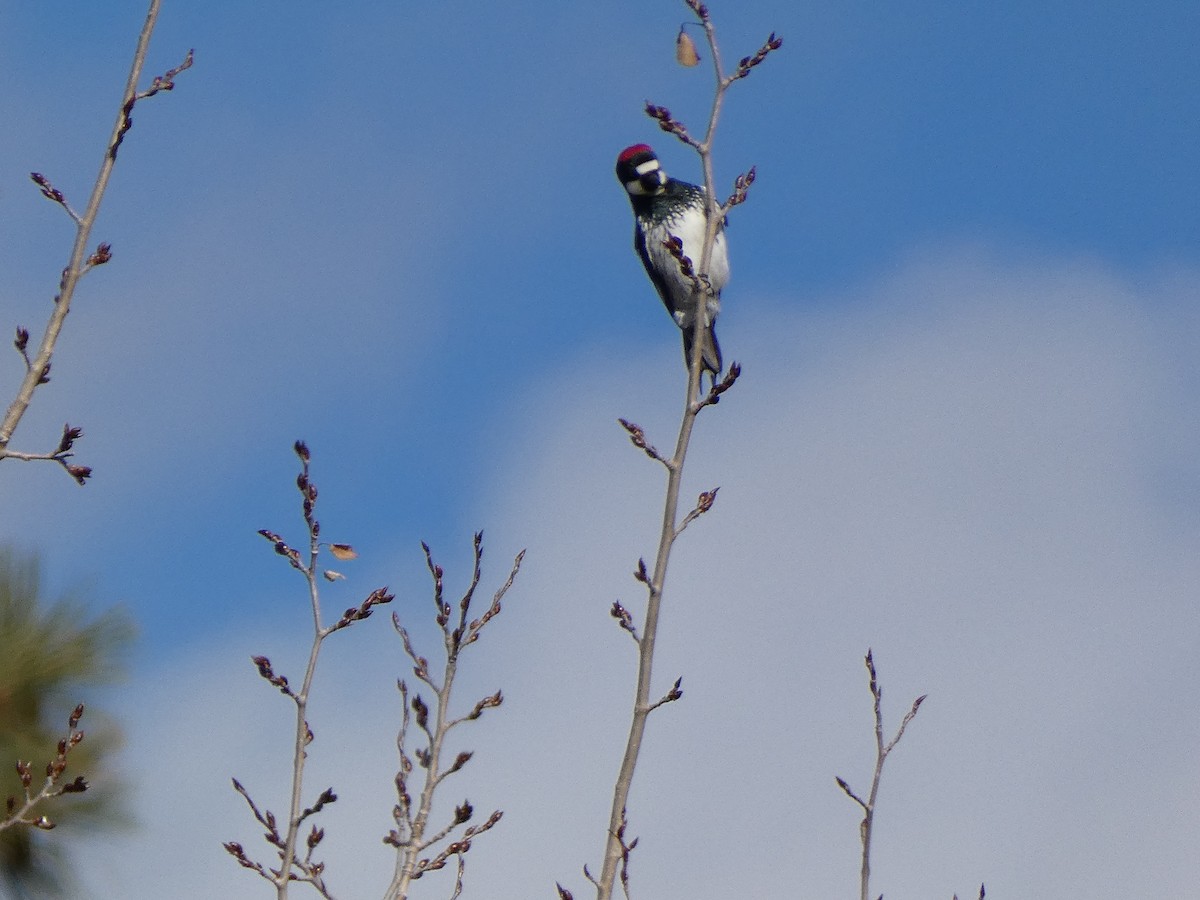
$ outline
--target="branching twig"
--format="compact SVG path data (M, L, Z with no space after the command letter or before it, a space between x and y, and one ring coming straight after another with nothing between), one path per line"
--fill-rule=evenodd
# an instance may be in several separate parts
M897 745L925 699L926 695L918 697L904 717L894 737L888 743L884 743L881 705L882 689L878 681L872 653L869 649L864 661L869 674L869 685L873 700L874 722L876 746L876 759L870 792L866 801L853 791L844 779L836 776L836 782L843 792L862 808L864 816L860 824L860 836L862 847L860 887L860 900L869 900L870 857L875 807L884 764L887 757Z
M67 266L63 269L53 309L35 355L31 358L28 351L29 331L18 326L15 345L25 361L26 373L11 404L0 423L0 459L7 457L25 460L47 460L59 463L80 485L91 475L91 468L68 463L69 453L63 450L47 453L27 453L10 450L9 443L31 402L36 389L49 381L52 357L80 278L94 267L107 263L111 258L111 247L103 242L89 254L88 249L92 230L114 166L118 147L132 124L131 111L136 103L161 91L173 89L175 76L192 65L192 50L181 65L154 79L150 89L138 93L137 85L143 70L149 42L157 20L161 0L151 0L146 19L139 36L130 73L124 91L121 108L109 139L101 166L84 212L79 213L69 204L62 192L40 173L32 173L31 178L45 197L62 207L75 225L76 236ZM82 434L76 428L74 438Z
M63 433L58 446L55 450L43 453L28 453L9 450L0 452L0 458L9 457L26 461L37 460L47 460L59 463L76 482L83 486L92 473L91 467L83 466L74 464L68 461L75 455L71 451L75 440L83 436L82 428L72 427L69 423L64 426Z
M331 787L323 791L313 805L302 809L303 781L308 745L315 739L307 719L308 701L322 644L330 635L370 616L376 606L391 602L395 598L384 588L373 590L359 606L348 608L339 619L328 625L323 624L319 591L320 580L328 575L319 568L320 549L326 545L335 557L342 560L352 559L356 554L349 544L325 544L319 540L320 525L314 514L318 491L310 476L310 451L302 441L297 441L293 447L301 463L301 471L296 481L302 500L302 511L308 537L307 555L293 548L274 532L264 529L258 532L273 544L274 550L304 577L308 588L313 624L313 635L307 666L299 688L294 688L286 676L276 673L270 660L263 655L251 658L261 677L293 702L296 711L294 736L291 792L288 817L282 833L274 814L257 806L246 789L234 778L233 787L246 801L256 819L266 830L263 838L278 852L279 868L266 867L250 858L241 844L229 841L223 845L239 864L256 872L275 886L278 899L286 898L291 882L309 883L323 898L332 897L323 881L324 863L313 859L314 852L324 837L324 830L313 825L306 839L304 856L297 855L301 826L338 798ZM156 90L170 89L162 84Z
M641 427L620 419L633 444L666 467L668 474L659 544L652 575L641 561L636 576L648 589L647 609L641 635L634 629L632 615L618 602L611 609L620 626L632 634L639 650L638 678L631 727L614 790L602 869L598 879L587 875L596 888L598 900L610 900L619 875L627 895L628 849L623 842L626 808L649 714L663 704L680 698L680 681L659 701L651 701L654 652L667 570L673 544L685 528L713 505L717 489L701 494L696 506L679 522L679 500L684 466L696 416L732 386L740 373L740 365L733 363L726 377L701 398L701 375L703 364L703 332L708 323L708 315L695 315L686 399L674 454L667 459L648 442ZM707 7L696 0L684 0L705 31L714 68L716 86L705 135L700 141L664 107L647 103L646 112L663 129L697 151L702 163L706 196L706 229L700 261L690 260L682 253L682 244L672 241L666 248L680 265L680 272L691 279L695 309L704 310L712 290L708 272L717 235L727 210L743 200L754 177L753 170L736 181L734 197L724 206L717 204L713 175L712 148L726 90L782 45L773 33L756 55L742 60L734 74L725 74L714 29ZM570 893L560 886L560 896L569 897Z
M54 829L55 823L45 815L34 815L35 808L44 801L69 793L82 793L88 789L88 784L83 776L76 776L72 781L61 783L68 764L68 755L84 738L84 732L75 730L84 712L84 704L78 704L69 718L67 735L58 742L55 756L45 767L45 777L37 791L33 790L33 766L31 762L18 760L15 765L23 787L23 798L7 797L5 815L0 820L0 832L17 824L47 830Z
M434 699L432 710L420 694L411 695L404 680L397 682L403 705L401 728L396 739L400 765L395 778L397 802L393 810L394 827L383 840L397 850L395 869L384 900L405 900L412 882L428 872L443 868L451 856L457 857L457 877L452 899L461 895L466 854L474 837L496 826L503 814L497 809L481 825L465 827L460 837L429 856L423 855L470 821L475 812L468 800L456 807L450 821L435 831L429 831L436 788L467 764L474 755L468 751L459 752L447 766L442 764L446 738L456 726L479 718L486 710L501 706L503 699L500 690L477 701L469 712L455 719L450 716L452 691L461 651L476 641L487 623L501 612L502 599L514 583L526 551L518 553L507 578L494 595L490 606L477 618L468 620L470 607L482 573L482 531L474 536L471 582L459 602L457 621L452 620L453 606L444 599L444 571L434 560L427 544L422 545L433 582L434 617L443 635L444 661L440 681L432 676L429 660L418 654L398 615L393 614L393 624L401 638L406 653L414 663L414 676L432 690ZM426 771L420 793L415 803L409 791L409 779L416 764ZM409 727L414 720L424 737L424 745L409 753L408 741Z

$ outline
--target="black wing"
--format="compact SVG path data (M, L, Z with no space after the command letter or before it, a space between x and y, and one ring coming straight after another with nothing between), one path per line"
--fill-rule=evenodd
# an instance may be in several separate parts
M675 310L671 302L668 288L664 280L657 272L651 261L646 243L646 230L634 227L634 248L638 255L648 276L669 313L674 316Z

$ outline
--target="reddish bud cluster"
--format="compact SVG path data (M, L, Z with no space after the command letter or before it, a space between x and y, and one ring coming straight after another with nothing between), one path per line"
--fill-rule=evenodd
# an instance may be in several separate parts
M456 772L462 769L465 765L472 757L474 753L467 751L463 751L458 754L450 767L444 774L448 774Z
M87 479L91 477L93 471L91 467L73 464L67 464L65 467L69 475L82 487L86 483Z
M45 766L46 782L37 794L31 794L34 767L31 762L17 759L15 767L25 795L25 803L18 813L19 802L15 796L7 796L5 805L9 818L0 823L0 829L11 825L15 822L45 830L54 829L55 823L43 815L36 818L26 818L33 806L42 800L70 793L82 793L88 790L89 784L83 776L77 776L71 781L60 785L59 781L68 767L68 754L84 740L84 732L75 730L84 712L84 706L80 704L73 709L68 721L69 726L68 735L57 742L55 755Z
M411 703L417 725L424 730L428 730L428 726L429 708L423 699L418 695L414 697Z
M730 209L745 202L749 188L754 183L756 176L756 167L752 167L747 173L739 174L735 180L734 191L726 203L725 208Z
M695 281L696 277L693 264L689 257L684 254L682 241L679 237L672 235L668 239L663 241L662 244L679 264L681 272L685 277Z
M503 701L502 691L498 691L492 695L487 696L477 702L470 713L464 718L467 720L474 720L479 718L483 711L487 709L499 707Z
M335 630L349 625L356 621L364 620L371 615L375 606L389 603L394 599L394 595L390 594L386 588L380 588L373 591L363 602L359 607L352 607L346 610L339 621L333 626Z
M292 566L297 569L302 569L299 552L287 545L279 535L267 529L260 529L258 533L273 544L276 553L287 558Z
M65 198L61 191L55 188L43 174L34 172L29 175L31 179L38 186L42 195L48 199L61 205L65 205Z
M303 500L303 515L309 526L311 534L315 537L319 534L319 525L314 518L315 502L318 496L318 489L309 479L307 462L305 462L302 472L297 476L296 483Z
M274 673L270 659L264 656L253 656L252 660L261 676L284 694L288 696L295 696L290 688L288 679L284 676Z
M621 418L617 420L629 434L631 442L636 447L642 450L653 459L663 461L657 450L646 441L644 430L639 426Z
M304 810L299 817L301 821L321 811L326 805L334 802L338 799L332 788L328 788L322 792L313 806Z
M742 370L740 364L735 361L731 365L728 371L721 382L715 383L710 389L708 394L700 404L701 407L716 404L719 400L720 395L729 390L734 384L740 376Z
M636 626L634 624L632 614L618 601L614 601L610 611L611 616L617 620L620 628L627 631L637 640Z
M151 87L138 95L138 99L145 99L161 91L170 91L174 89L174 78L183 71L193 66L194 58L194 49L189 49L184 61L179 65L169 70L161 76L155 76L152 81Z
M87 263L89 267L102 265L107 263L112 259L111 245L107 243L100 243L93 254L88 258Z
M65 454L72 448L74 441L82 437L82 429L78 427L73 427L68 424L65 424L58 448L56 454Z
M151 87L144 91L132 94L122 107L121 120L116 136L108 149L109 158L114 160L126 134L133 125L131 113L137 101L153 96L159 92L174 90L174 77L184 70L193 66L194 51L190 50L184 60L180 65L153 79Z
M694 146L694 142L684 125L673 117L670 111L665 107L655 105L647 101L645 105L645 111L648 116L656 120L661 130L674 135L682 141Z
M422 541L421 545L426 558L427 566L434 580L434 603L437 610L437 621L440 626L444 626L448 622L450 607L443 599L444 585L444 571L441 566L433 562L430 549L427 543Z
M748 76L753 68L761 64L771 52L779 49L782 45L782 39L772 32L762 47L751 57L744 57L739 61L737 70L730 80L734 80Z
M247 856L243 846L237 842L224 842L223 847L242 866L256 871L265 876L265 873L260 865L252 860Z
M682 678L679 678L675 683L664 699L665 702L673 702L679 700L683 695L681 688Z

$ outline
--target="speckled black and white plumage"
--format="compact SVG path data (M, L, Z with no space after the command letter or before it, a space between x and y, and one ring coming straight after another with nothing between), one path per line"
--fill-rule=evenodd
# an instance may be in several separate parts
M683 334L685 365L690 367L696 305L692 280L684 276L677 261L663 243L673 236L682 242L683 252L697 268L701 261L706 221L704 208L705 198L703 188L668 177L650 147L641 143L625 149L618 158L615 172L628 193L635 217L634 247L661 299ZM723 368L721 355L715 332L715 322L720 309L720 293L730 277L724 228L722 222L718 230L707 272L713 293L707 300L701 367L715 378Z

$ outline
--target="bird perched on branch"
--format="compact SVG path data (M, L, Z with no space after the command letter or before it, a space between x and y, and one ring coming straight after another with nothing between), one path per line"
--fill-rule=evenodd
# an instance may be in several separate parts
M691 272L685 258L697 269L701 263L706 226L705 192L703 188L667 176L654 152L648 145L638 144L627 148L618 155L616 174L628 193L635 218L634 245L647 273L668 311L682 331L686 367L690 369L695 319L699 298L704 297L704 317L702 343L702 369L716 378L722 370L722 359L714 328L720 308L720 292L728 281L729 269L723 221L719 223L707 273Z

